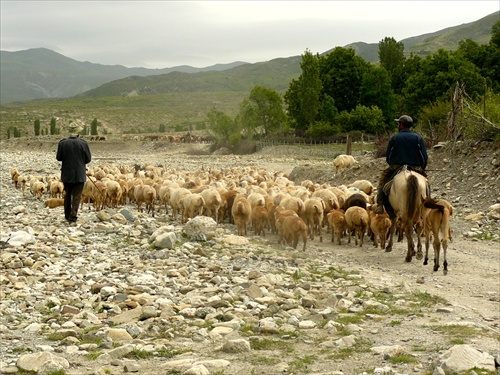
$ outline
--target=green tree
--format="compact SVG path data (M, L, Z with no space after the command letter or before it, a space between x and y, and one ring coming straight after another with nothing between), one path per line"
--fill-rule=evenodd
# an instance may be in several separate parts
M9 126L7 129L7 139L10 139L11 135L11 129Z
M350 122L352 130L364 132L372 134L380 134L384 133L387 129L386 123L384 119L384 115L381 109L376 106L367 107L363 105L357 105L355 109L350 112Z
M457 82L466 87L468 95L474 99L483 93L484 89L483 84L484 81L481 76L477 67L472 63L460 57L459 55L441 49L434 54L423 59L419 70L407 79L406 86L403 91L407 113L417 116L418 112L427 105L432 103L437 100L450 98Z
M34 120L34 132L35 136L39 136L40 134L40 118L39 120L38 118Z
M262 129L262 133L264 136L275 133L283 133L286 116L283 110L283 100L280 94L275 90L261 85L257 85L252 88L249 97L249 104L255 108L254 112L258 122L257 124L258 128Z
M319 56L320 66L320 76L323 89L322 93L327 95L334 99L335 105L339 111L347 110L348 111L354 109L359 102L360 96L360 92L363 76L369 67L369 63L362 58L356 55L354 49L348 48L337 47L325 56Z
M294 127L299 129L306 130L309 126L315 122L321 105L320 100L322 85L320 74L319 61L318 57L313 55L310 51L306 50L302 57L301 64L300 64L302 72L298 79L292 81L285 95L285 102L287 106L289 116Z
M393 121L395 113L394 108L394 94L391 85L389 75L384 67L379 67L371 65L369 69L363 77L360 93L360 103L365 106L369 107L376 106L383 112L385 122L392 130L393 126Z
M208 131L218 140L222 142L227 142L234 146L238 144L241 138L241 130L237 123L228 115L218 110L214 107L207 113L208 121Z
M58 134L57 128L56 125L56 118L52 117L50 123L50 135L54 135Z
M396 76L400 76L405 61L404 50L404 46L403 42L397 42L394 38L390 37L386 37L378 44L379 48L378 53L380 64L387 72L392 82Z
M98 131L97 129L98 125L98 121L95 117L91 123L91 131L90 135L98 135Z
M326 94L323 94L321 102L321 106L319 110L319 121L334 124L337 117L339 113L335 105L335 102L333 98Z
M14 127L13 130L13 134L14 138L18 138L21 137L21 133L20 130L16 127Z
M159 127L159 133L165 133L166 129L166 128L165 124L160 124Z

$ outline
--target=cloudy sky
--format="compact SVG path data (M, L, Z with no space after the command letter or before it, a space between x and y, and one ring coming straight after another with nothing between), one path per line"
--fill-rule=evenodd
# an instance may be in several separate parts
M387 36L399 40L478 20L500 9L499 0L477 1L394 1L163 1L76 1L70 0L46 1L0 0L0 48L5 51L15 51L41 47L47 48L79 61L131 67L162 68L183 65L203 67L219 63L242 61L253 63L281 57L300 55L307 49L313 53L322 53L336 46L344 46L353 42L377 43Z

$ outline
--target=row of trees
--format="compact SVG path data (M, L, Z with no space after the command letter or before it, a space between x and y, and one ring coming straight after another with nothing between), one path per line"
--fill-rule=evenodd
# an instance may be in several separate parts
M249 97L242 102L238 113L234 118L214 108L208 114L208 128L217 139L236 145L240 140L260 138L271 135L292 135L313 138L332 136L336 134L359 131L379 136L394 131L394 118L402 114L410 114L422 130L435 141L446 138L453 96L458 87L463 94L460 117L471 124L461 136L494 138L499 136L500 110L500 20L492 27L492 37L488 45L480 45L471 40L463 40L455 52L440 50L423 58L415 55L405 56L403 43L388 37L379 42L379 65L371 64L355 54L354 49L338 47L325 55L314 55L307 49L302 56L300 76L292 81L283 96L274 90L263 86L255 86L251 91Z

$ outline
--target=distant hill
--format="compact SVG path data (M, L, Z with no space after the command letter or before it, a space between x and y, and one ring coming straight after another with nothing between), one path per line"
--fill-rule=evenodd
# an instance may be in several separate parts
M196 68L186 65L162 69L130 68L119 65L104 65L77 61L45 48L36 48L16 52L0 51L0 77L1 83L0 104L37 99L70 97L94 88L111 81L132 76L145 76L158 75L175 72L193 73L211 71L220 71L246 64L245 62L235 62L228 64L218 64L203 68Z
M160 69L130 68L119 65L104 65L77 61L45 48L37 48L23 51L13 52L1 51L0 60L0 104L37 99L66 98L76 96L91 98L106 96L134 96L144 94L151 94L185 92L237 92L247 91L256 84L266 85L279 91L285 91L291 80L300 74L300 56L277 58L269 61L252 64L239 61L228 64L219 64L203 68L184 66ZM477 21L402 40L406 55L412 53L423 56L433 53L440 48L455 50L461 40L470 39L484 45L490 41L492 25L500 18L499 11ZM353 48L359 56L372 63L378 63L378 43L368 43L358 42L344 46Z

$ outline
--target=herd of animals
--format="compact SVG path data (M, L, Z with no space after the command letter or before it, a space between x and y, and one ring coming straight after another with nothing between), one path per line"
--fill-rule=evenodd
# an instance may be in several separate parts
M411 188L412 180L415 184L423 183L409 171L403 170L394 180L389 199L398 216L392 221L387 214L374 214L374 186L369 180L357 180L346 185L334 186L306 180L297 183L290 180L286 174L273 172L257 167L201 168L195 171L180 171L152 165L141 165L127 166L111 164L89 167L79 210L87 209L102 210L107 207L113 209L130 204L135 205L138 211L152 215L164 213L183 223L199 215L211 217L218 223L236 224L238 236L247 236L250 230L256 235L261 236L271 233L278 235L278 243L296 248L301 239L304 252L308 239L312 241L317 236L322 243L324 233L331 233L331 243L341 245L343 240L350 244L353 236L356 246L362 247L366 236L373 241L373 246L392 251L393 237L397 232L399 242L406 235L408 246L407 263L415 255L413 244L413 230L417 233L418 248L417 259L423 259L421 237L425 237L426 252L423 265L428 264L428 254L431 238L433 238L434 258L434 271L438 271L441 245L443 249L443 262L444 274L448 272L446 256L448 242L451 238L450 219L454 209L448 201L430 199L416 186ZM63 206L64 186L57 175L37 176L21 174L17 169L12 169L11 176L15 187L21 189L25 197L30 191L34 198L43 201L48 208ZM397 192L417 190L415 199ZM347 168L354 159L349 157L350 162L342 164L340 168ZM339 169L339 162L333 165Z

